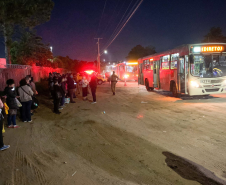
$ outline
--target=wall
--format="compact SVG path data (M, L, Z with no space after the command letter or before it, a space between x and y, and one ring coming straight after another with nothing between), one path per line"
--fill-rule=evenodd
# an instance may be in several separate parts
M21 79L26 77L26 75L30 75L34 78L34 82L36 82L40 81L40 79L46 78L48 77L50 72L64 73L64 69L59 68L55 69L47 67L30 66L18 68L1 68L1 65L0 67L0 91L3 91L6 86L6 81L9 79L14 79L16 87L17 86L19 86L19 83Z

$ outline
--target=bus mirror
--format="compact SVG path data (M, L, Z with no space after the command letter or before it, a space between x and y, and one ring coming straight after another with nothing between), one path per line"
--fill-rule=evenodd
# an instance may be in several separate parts
M190 64L193 64L194 62L194 56L192 55L189 56Z

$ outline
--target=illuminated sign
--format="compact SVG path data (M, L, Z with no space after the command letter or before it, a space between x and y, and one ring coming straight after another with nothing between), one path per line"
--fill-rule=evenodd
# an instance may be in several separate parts
M224 47L222 46L203 46L205 47L201 47L201 51L204 52L220 52L224 51Z
M151 58L150 61L153 61L153 58Z
M126 65L138 65L138 62L127 62Z

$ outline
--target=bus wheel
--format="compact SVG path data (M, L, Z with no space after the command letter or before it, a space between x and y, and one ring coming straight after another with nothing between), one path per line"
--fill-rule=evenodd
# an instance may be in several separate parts
M149 91L153 89L150 87L149 86L149 82L146 78L145 83L145 84L147 91Z
M176 85L177 84L173 83L172 91L173 97L178 97L178 94L177 90Z
M98 80L97 84L98 82L98 85L100 85L104 82L102 80Z

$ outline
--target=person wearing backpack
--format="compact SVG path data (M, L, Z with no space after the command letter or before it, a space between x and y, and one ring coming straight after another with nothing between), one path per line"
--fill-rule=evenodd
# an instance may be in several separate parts
M22 79L20 83L22 83L19 85L22 85L18 88L18 92L20 96L20 100L22 105L22 111L21 109L22 117L22 121L25 122L32 122L31 117L31 112L32 98L33 94L34 94L31 88L27 83L25 79Z

